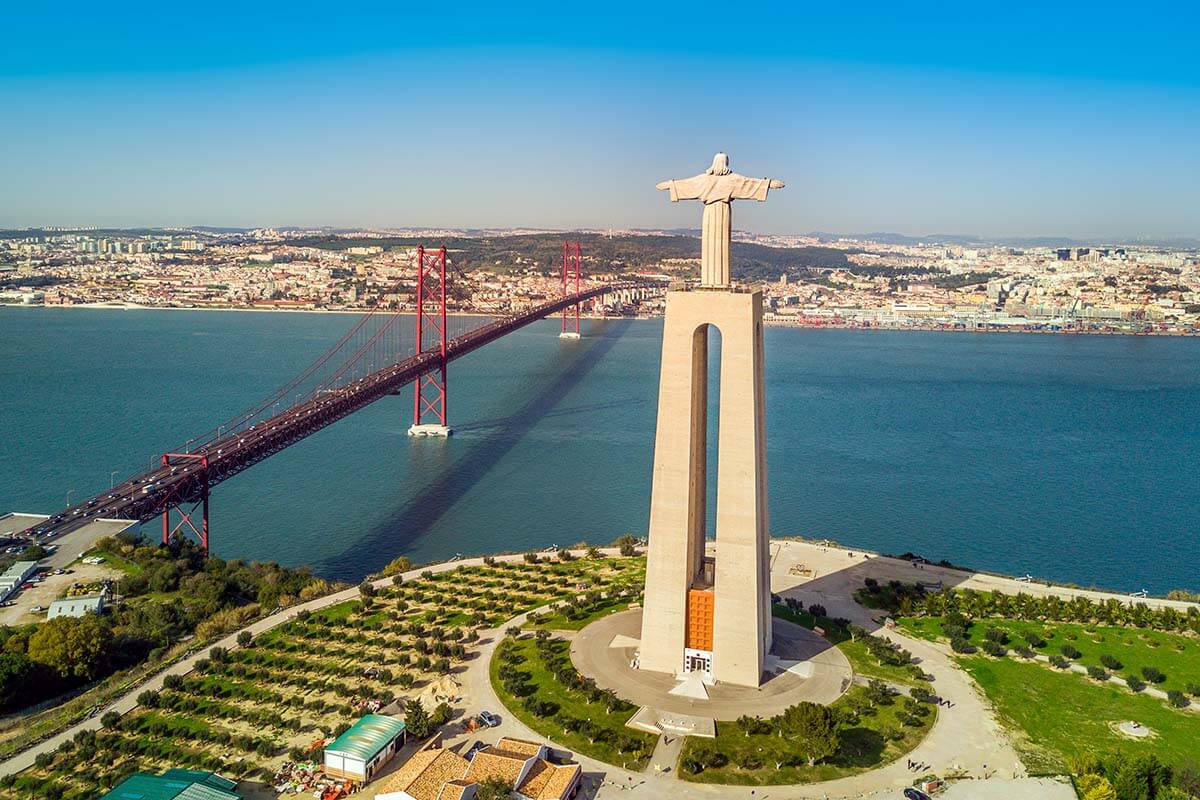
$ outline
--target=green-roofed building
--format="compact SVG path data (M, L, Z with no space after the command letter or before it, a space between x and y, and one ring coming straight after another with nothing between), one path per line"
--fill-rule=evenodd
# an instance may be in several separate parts
M237 786L235 782L211 772L181 769L170 769L159 775L144 773L135 773L98 800L242 800L242 796L232 791Z
M366 783L403 747L405 735L405 722L387 715L369 714L363 717L326 747L324 751L325 772L335 776Z

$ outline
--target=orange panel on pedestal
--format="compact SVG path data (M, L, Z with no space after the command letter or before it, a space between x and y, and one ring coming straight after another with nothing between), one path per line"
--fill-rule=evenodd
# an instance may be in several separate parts
M713 647L714 595L711 591L692 589L688 591L686 647L699 650L711 651Z

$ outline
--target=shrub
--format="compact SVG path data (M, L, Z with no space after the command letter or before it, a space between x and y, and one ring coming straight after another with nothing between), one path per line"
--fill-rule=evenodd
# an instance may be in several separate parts
M763 759L756 753L748 751L738 754L738 766L744 770L757 770L763 766Z
M158 692L151 690L145 690L137 695L137 700L138 704L149 708L154 708L158 706L160 697Z
M1160 670L1154 667L1146 666L1141 669L1142 678L1151 683L1161 683L1165 681L1166 677Z
M808 612L815 617L823 617L827 616L827 610L822 604L813 604L808 607Z
M1068 644L1063 644L1060 648L1061 654L1068 659L1075 660L1079 659L1082 655L1080 651L1072 645Z
M243 648L249 647L252 642L253 637L249 630L242 630L237 636L236 640L238 645Z
M1200 684L1190 682L1186 685L1185 692L1193 696L1200 697Z
M1100 657L1100 661L1103 666L1113 671L1118 671L1122 669L1123 665L1118 659L1109 654L1102 654Z
M1006 655L1007 651L1003 646L994 640L989 639L982 642L981 649L987 654L994 657L1002 657Z
M1145 687L1145 682L1135 675L1128 675L1125 679L1127 685L1130 690L1136 692L1141 692Z
M871 702L877 705L890 705L894 702L893 697L893 690L886 684L879 680L871 679L866 688L866 695Z
M1049 657L1049 663L1053 666L1059 669L1068 669L1070 666L1070 662L1065 658L1056 654Z
M1009 641L1009 636L1007 632L1000 628L991 627L986 630L985 636L987 640L1000 645L1006 645Z
M1022 636L1031 648L1040 648L1046 646L1046 640L1037 633L1033 631L1026 631Z
M1190 705L1190 701L1186 695L1180 690L1172 689L1167 692L1167 698L1170 705L1177 708L1184 708Z
M1095 665L1089 665L1087 669L1088 675L1092 678L1098 681L1106 681L1110 678L1108 672L1102 667Z
M910 690L910 696L915 700L922 703L934 703L937 699L933 693L924 687L915 687Z
M1025 645L1021 645L1014 648L1014 651L1023 658L1028 659L1032 659L1036 654L1032 649Z
M968 654L976 652L976 649L969 641L962 637L951 639L950 643L952 651L963 654Z

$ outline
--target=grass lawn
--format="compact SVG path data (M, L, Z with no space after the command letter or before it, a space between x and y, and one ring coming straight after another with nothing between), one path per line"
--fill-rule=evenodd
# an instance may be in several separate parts
M332 622L344 621L352 615L361 604L358 600L349 600L338 604L333 605L313 613L313 617L320 617L331 621Z
M1031 771L1062 769L1064 757L1076 754L1121 751L1129 753L1154 753L1167 763L1178 764L1196 760L1200 739L1200 715L1168 708L1161 700L1131 693L1122 687L1099 684L1080 674L1059 672L1041 665L1005 658L999 659L971 656L957 659L984 691L1006 725L1026 736L1016 744ZM1131 739L1112 729L1109 725L1132 719L1150 728L1156 735L1144 740Z
M1004 630L1010 637L1009 648L1026 644L1023 635L1031 630L1045 640L1045 646L1032 649L1046 655L1060 654L1062 645L1071 645L1083 655L1076 661L1085 666L1101 666L1100 656L1106 654L1116 658L1124 666L1116 673L1123 677L1133 673L1139 675L1142 667L1155 667L1166 675L1165 682L1155 685L1165 691L1173 689L1185 691L1188 684L1200 685L1200 641L1193 637L1139 628L996 619L980 619L967 630L970 641L977 645L983 642L987 628L994 627ZM901 628L913 635L932 640L943 636L940 617L921 617L900 619Z
M527 622L523 627L527 629L568 630L579 630L598 619L616 612L626 610L635 598L627 597L612 597L603 599L597 603L587 608L585 613L577 618L569 618L560 611L551 612L539 617L536 622Z
M101 566L117 570L128 575L136 575L143 572L142 566L108 550L98 548L94 548L80 555L75 563L81 563L84 557L102 557L104 560Z
M538 717L523 708L521 699L508 692L499 677L501 660L499 648L489 667L492 685L507 710L530 728L558 744L609 764L619 765L637 771L645 766L658 738L624 726L635 711L627 710L610 713L604 704L589 702L581 691L567 688L552 673L539 653L532 637L510 640L523 659L516 668L528 675L527 682L536 687L532 695L539 700L557 704L558 713L588 721L609 734L593 742L576 731L566 730L551 717ZM631 737L641 744L642 753L622 753L612 744L615 737ZM567 650L569 643L556 639L551 646Z
M716 740L687 738L680 761L680 777L690 781L716 784L767 785L810 783L833 779L877 768L910 752L924 738L936 717L936 708L932 706L919 727L902 725L897 717L904 713L901 698L896 697L891 705L871 705L865 687L854 687L830 707L837 714L846 716L839 724L840 746L838 753L826 762L811 766L785 764L794 755L794 748L775 732L748 736L732 722L718 722ZM687 760L714 748L729 762L721 767L708 767L697 773L688 772L683 766ZM740 765L758 764L750 769Z

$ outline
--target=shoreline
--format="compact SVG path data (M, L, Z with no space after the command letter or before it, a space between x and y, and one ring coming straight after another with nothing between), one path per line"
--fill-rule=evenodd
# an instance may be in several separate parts
M764 320L764 326L772 328L786 328L808 330L841 330L861 332L938 333L1000 335L1007 334L1020 335L1093 336L1107 337L1200 338L1200 331L1168 330L1136 331L1114 330L1095 331L1081 330L1055 330L1016 328L996 329L977 329L939 326L869 326L849 324L810 324L776 320ZM15 308L45 310L169 311L182 312L240 312L294 314L331 314L364 315L370 313L370 309L288 308L264 308L237 306L222 307L218 306L191 307L96 303L53 305L54 306L13 304L0 304L0 308ZM648 321L662 319L662 315L604 316L581 314L580 319L597 321L630 320ZM505 314L476 311L452 311L447 316L495 318ZM416 312L409 310L393 312L405 316L412 316Z

